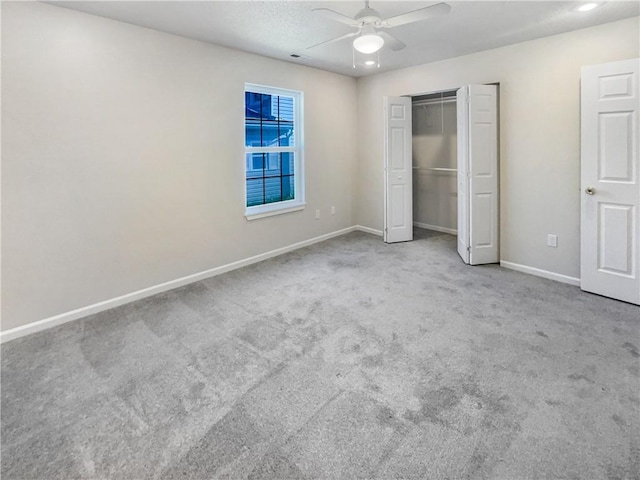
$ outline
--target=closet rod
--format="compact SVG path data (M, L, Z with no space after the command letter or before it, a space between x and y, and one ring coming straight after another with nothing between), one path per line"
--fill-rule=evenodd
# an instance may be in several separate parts
M457 172L457 169L453 168L444 168L432 167L428 168L422 167L413 167L414 170L434 171L453 172Z
M443 103L447 103L456 102L457 99L454 97L448 97L450 98L445 98L441 100L439 99L428 100L424 100L412 102L412 106L434 105L440 104Z

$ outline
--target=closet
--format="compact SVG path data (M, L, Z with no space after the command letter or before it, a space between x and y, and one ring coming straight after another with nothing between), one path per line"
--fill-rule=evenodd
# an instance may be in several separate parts
M456 90L412 97L412 159L413 181L413 226L453 234L457 233L458 200L457 173L457 123Z
M384 97L384 195L383 240L387 243L405 242L413 240L413 225L457 235L457 249L464 263L475 265L499 262L499 232L498 85L484 85L466 85L455 90L416 96Z

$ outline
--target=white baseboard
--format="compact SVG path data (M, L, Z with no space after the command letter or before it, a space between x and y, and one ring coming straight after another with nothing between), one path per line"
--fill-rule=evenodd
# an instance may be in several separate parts
M506 268L544 278L576 286L580 286L580 279L536 268L500 260L500 266Z
M179 287L237 269L274 257L317 243L358 230L377 234L375 230L359 226L352 226L280 248L261 254L204 271L143 289L127 294L80 308L21 326L0 333L0 343L2 343L44 330L97 313Z
M374 229L372 228L359 225L356 225L354 228L355 230L364 232L379 236L383 236L383 232L380 230Z
M419 222L413 222L413 225L420 228L446 233L454 235L457 235L457 229L452 229L433 225Z

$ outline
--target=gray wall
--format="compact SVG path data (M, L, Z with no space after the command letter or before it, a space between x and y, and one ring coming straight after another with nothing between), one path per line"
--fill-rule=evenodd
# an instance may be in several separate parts
M454 89L462 85L500 82L500 207L501 260L572 277L579 277L579 245L580 201L579 182L580 160L579 154L580 66L616 61L640 56L639 18L630 19L465 56L358 79L358 136L359 152L356 200L356 223L381 230L383 222L383 140L380 133L383 129L382 96L402 96ZM558 248L546 247L547 233L558 234Z
M36 2L2 3L2 330L6 330L249 257L353 225L352 200L356 151L356 81L352 78L232 50ZM305 93L306 210L252 221L244 218L244 82L301 90ZM315 209L321 209L321 218L315 221ZM330 215L330 206L336 206L336 215Z
M413 220L418 223L451 231L457 231L457 177L455 172L434 171L429 168L457 168L457 126L456 103L452 102L423 105L414 105L412 109L412 123L413 137L412 141L413 163Z

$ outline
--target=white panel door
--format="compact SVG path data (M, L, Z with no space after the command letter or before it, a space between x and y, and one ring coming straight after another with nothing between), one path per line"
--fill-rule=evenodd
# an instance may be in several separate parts
M640 131L638 120L640 109L640 58L606 64L582 67L581 83L581 288L587 291L640 305L640 185L639 178L640 160L638 146Z
M458 252L466 263L473 265L495 263L499 262L499 209L498 160L497 87L493 85L469 85L457 91L458 109L458 196L459 207L458 226Z
M466 265L470 263L469 220L469 167L468 144L469 111L468 106L468 87L463 87L458 90L456 94L457 120L457 179L458 187L457 208L458 212L457 219L458 229L457 227L458 253Z
M499 262L499 248L498 157L497 114L497 87L493 85L470 85L468 94L469 116L468 140L469 172L469 192L470 206L469 210L470 236L470 264L475 265Z
M385 121L385 202L384 223L384 241L388 243L411 241L413 237L412 169L412 134L411 97L384 97Z

